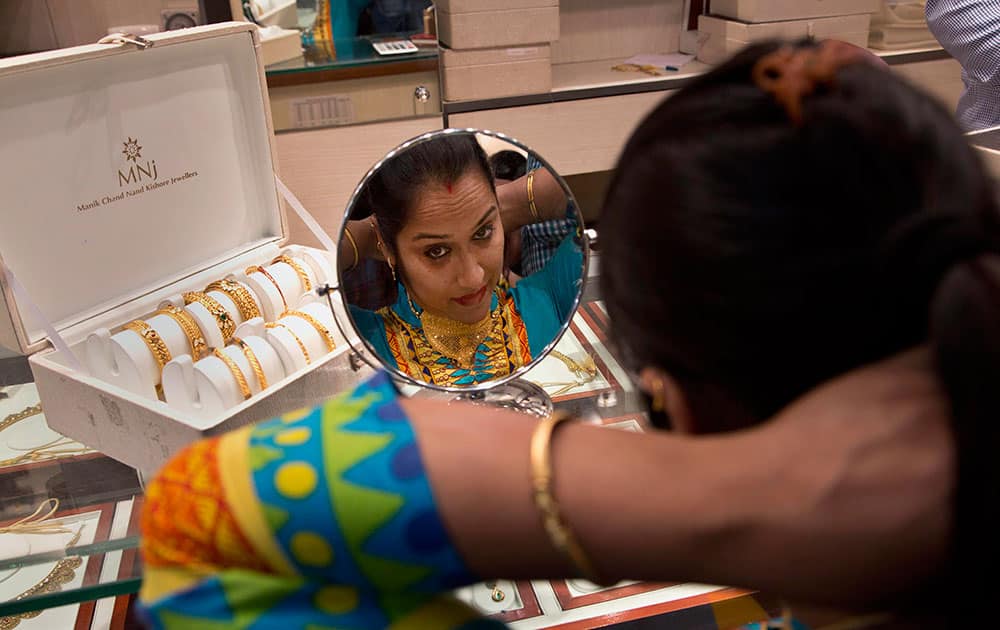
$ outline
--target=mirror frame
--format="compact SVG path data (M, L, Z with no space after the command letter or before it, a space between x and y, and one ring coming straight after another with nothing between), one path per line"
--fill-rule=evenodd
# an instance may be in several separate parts
M345 238L345 229L361 193L367 183L383 164L405 150L441 136L458 133L489 136L508 143L530 154L557 177L567 195L567 200L573 203L580 223L581 245L583 256L580 284L567 318L561 325L555 336L531 362L506 376L465 387L445 386L428 383L414 378L382 361L371 343L360 334L351 314L344 287L344 272L337 266L337 290L347 318L355 334L364 346L363 350L355 347L349 335L343 335L352 350L370 367L387 371L395 378L418 388L457 394L487 391L517 379L540 363L553 349L569 328L581 302L590 267L590 250L589 237L583 221L583 216L575 197L565 180L543 157L519 141L499 132L473 128L447 128L422 134L406 141L391 150L371 167L356 187L349 200L343 218L337 241L338 249Z

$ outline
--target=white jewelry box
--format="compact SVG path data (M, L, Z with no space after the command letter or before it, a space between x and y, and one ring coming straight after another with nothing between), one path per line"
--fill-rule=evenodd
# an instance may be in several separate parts
M91 375L86 368L87 336L152 314L162 302L252 265L267 264L288 244L283 202L277 191L273 133L257 28L248 23L227 23L152 35L147 48L125 42L91 45L0 60L0 187L5 193L6 226L0 233L0 259L12 276L0 272L0 344L27 354L51 428L149 474L189 442L317 402L347 388L362 377L349 366L349 346L335 329L336 349L225 412L207 416L181 412L160 401ZM49 347L53 336L66 342L63 350ZM14 277L31 299L15 294ZM301 249L307 256L329 256L325 251Z

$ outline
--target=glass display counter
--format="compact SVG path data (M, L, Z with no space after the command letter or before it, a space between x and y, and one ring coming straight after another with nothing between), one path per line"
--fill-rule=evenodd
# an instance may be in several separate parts
M438 48L420 48L415 52L397 55L379 55L371 44L382 39L395 39L406 35L355 37L337 42L335 58L319 46L306 47L303 57L266 66L266 74L274 127L277 132L422 117L440 116L441 108L438 72Z
M0 628L17 628L122 627L131 594L138 592L143 569L138 554L138 516L142 502L142 485L135 471L48 429L33 383L0 388L0 497ZM759 620L774 609L766 600L745 590L694 584L623 583L604 588L580 580L500 581L463 588L455 594L484 613L493 615L515 628L568 627L604 627L654 616L657 628L681 630L728 627ZM546 389L557 407L610 430L644 431L647 427L642 401L606 344L607 312L598 295L596 277L590 277L581 307L558 347L526 376ZM596 256L591 272L598 268Z
M422 48L415 52L398 55L380 55L373 49L372 42L406 36L368 36L335 42L336 56L332 57L320 47L310 47L305 50L302 58L272 64L265 67L269 85L289 85L295 75L309 75L313 83L330 79L330 77L353 78L383 74L401 74L412 71L416 68L423 70L436 70L437 66L438 52L436 47ZM330 73L324 76L318 73Z

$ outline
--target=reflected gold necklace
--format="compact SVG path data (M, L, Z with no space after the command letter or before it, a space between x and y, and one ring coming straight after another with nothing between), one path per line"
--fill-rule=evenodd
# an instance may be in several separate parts
M418 313L407 290L407 296L411 310L416 317L420 320L424 335L432 349L455 362L460 368L468 370L474 366L476 352L482 343L491 337L501 320L500 316L502 300L495 290L497 297L497 306L480 321L470 324L433 314L426 310Z

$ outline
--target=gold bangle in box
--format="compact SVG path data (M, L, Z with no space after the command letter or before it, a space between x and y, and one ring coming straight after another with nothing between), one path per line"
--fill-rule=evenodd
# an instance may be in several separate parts
M170 361L172 357L168 347L160 335L147 322L140 320L134 320L124 325L124 329L130 330L138 334L143 340L155 358L159 366L160 370Z
M262 391L268 387L268 381L258 358L250 345L237 336L232 339L241 349L243 353L255 374Z
M206 292L213 291L218 291L228 296L234 303L237 307L244 321L262 316L260 310L252 295L248 289L240 283L229 279L224 279L215 281L208 285L205 290Z
M197 302L207 309L215 318L223 337L224 341L229 342L235 331L236 325L232 317L229 313L219 302L207 295L201 292L189 292L182 294L185 304L191 304Z
M191 315L185 310L172 305L169 305L157 311L157 314L162 314L171 317L179 326L183 331L189 342L192 357L195 361L201 358L208 352L208 345L197 323Z
M213 355L224 363L232 374L239 387L244 400L249 399L253 395L245 376L242 371L233 359L217 348L212 348Z
M293 269L300 279L303 287L306 292L311 291L312 287L312 284L306 271L301 264L289 256L285 255L281 255L274 259L271 263L283 262Z
M284 316L295 316L307 322L320 334L327 346L329 351L333 351L336 347L335 340L330 331L316 318L308 313L295 310L285 312Z
M260 273L268 279L278 292L283 304L283 310L288 310L288 304L280 285L274 277L261 265L253 265L255 266L250 266L245 269L245 274L249 275L253 273Z

